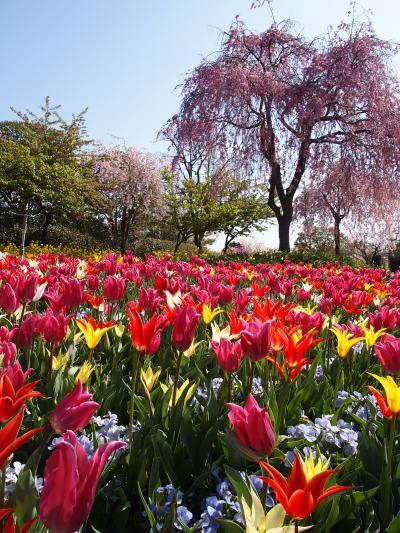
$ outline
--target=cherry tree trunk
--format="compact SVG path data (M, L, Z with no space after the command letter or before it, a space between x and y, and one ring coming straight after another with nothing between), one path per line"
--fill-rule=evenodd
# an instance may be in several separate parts
M292 220L291 217L284 214L280 217L278 219L279 243L279 251L290 251L290 225Z
M341 243L340 226L341 218L335 215L334 220L334 243L335 255L340 257L341 253Z

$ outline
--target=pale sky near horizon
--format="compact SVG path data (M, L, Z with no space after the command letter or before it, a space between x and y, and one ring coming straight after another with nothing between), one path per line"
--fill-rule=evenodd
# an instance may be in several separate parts
M19 110L37 110L46 95L50 95L54 104L62 104L62 113L68 118L88 106L87 125L90 137L105 144L115 143L113 136L124 139L127 144L153 151L163 150L164 146L156 141L157 132L169 117L176 112L179 104L179 91L174 88L183 81L185 74L196 66L204 56L218 50L221 31L227 30L237 14L252 29L258 31L264 30L271 21L269 11L266 7L250 10L252 0L35 0L0 0L0 63L2 71L2 81L0 85L0 120L11 118L10 105ZM274 0L275 19L292 18L309 38L323 33L329 24L335 25L346 17L349 6L349 0ZM363 0L361 4L372 11L371 19L377 32L382 38L400 41L400 0ZM270 230L264 239L271 245L276 245L277 233Z

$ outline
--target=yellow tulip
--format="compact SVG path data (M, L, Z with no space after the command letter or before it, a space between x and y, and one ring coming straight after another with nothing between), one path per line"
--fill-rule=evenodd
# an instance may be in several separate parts
M367 347L372 348L370 347L374 346L378 339L385 333L386 329L387 328L382 328L375 332L374 326L370 325L368 329L365 325L366 324L361 324L361 327L364 333L364 337Z
M312 306L303 307L305 306L297 305L296 308L297 311L306 313L309 315L313 315L316 309L317 309L317 305L310 307Z
M187 378L181 386L177 388L176 395L175 405L178 403L179 399L189 384L189 380ZM197 387L195 382L191 387L187 390L184 402L185 405L194 393ZM169 385L161 383L160 385L163 392L166 393L173 388L173 381L170 381ZM172 394L171 396L169 406L172 407Z
M337 339L337 349L339 357L344 358L346 357L353 346L363 339L363 337L356 337L348 330L341 331L337 328L330 328L330 331L334 333Z
M90 376L94 369L94 366L92 365L87 361L85 361L78 372L75 377L75 381L77 384L78 380L83 384L87 382Z
M117 336L117 337L121 338L125 330L125 326L121 323L119 323L115 328L115 332Z
M200 342L195 342L195 340L193 340L191 345L183 354L184 357L189 358L194 354L198 346L204 342L204 340L198 341Z
M69 360L69 355L67 354L64 355L60 353L57 357L53 357L52 364L52 369L57 371L58 370L62 369L65 367Z
M91 351L98 345L102 338L105 333L109 330L115 327L115 323L108 322L103 326L102 320L96 323L91 315L89 318L81 319L77 319L76 322L78 327L84 335L88 347Z
M211 323L214 318L218 315L223 312L223 310L219 308L217 308L213 310L211 309L211 305L208 304L204 304L202 312L203 321L207 324Z
M303 470L308 481L318 474L328 469L330 461L329 459L323 463L320 455L316 461L310 452L309 454L303 462Z
M211 325L212 336L211 340L218 343L220 342L222 338L225 338L230 340L238 338L240 336L239 334L231 335L230 332L230 325L228 324L225 328L221 329L220 328L216 322L212 322Z
M154 373L150 365L145 372L142 368L141 371L141 381L145 389L149 392L151 392L157 382L161 372L161 369L156 369L158 370Z
M396 383L391 376L383 377L370 373L371 377L372 376L380 382L384 389L386 398L386 403L390 410L394 413L400 413L400 387L398 387Z

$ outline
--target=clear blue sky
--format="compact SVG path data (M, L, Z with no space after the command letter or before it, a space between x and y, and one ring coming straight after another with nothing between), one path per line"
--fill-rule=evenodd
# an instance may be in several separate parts
M271 20L267 7L250 11L251 0L0 0L0 66L2 74L0 85L0 121L13 116L9 108L37 110L46 95L51 95L54 104L61 104L64 117L88 107L87 120L88 131L92 138L105 144L113 143L112 135L125 139L127 144L153 151L165 150L165 145L155 142L158 130L179 106L179 91L174 88L183 81L185 74L196 66L203 57L218 49L221 31L228 29L236 15L240 15L249 27L255 30L264 30ZM329 24L335 25L346 16L350 0L274 0L275 20L291 17L298 23L309 38L323 33ZM372 19L378 34L384 38L400 41L400 0L362 0L363 6L374 11ZM271 246L277 245L277 227L255 237Z
M12 115L9 109L11 105L20 110L38 108L45 95L50 95L54 103L61 104L66 117L88 106L87 125L91 137L107 144L112 142L111 134L125 139L128 144L154 151L162 149L162 145L155 143L156 133L164 122L178 109L179 91L174 88L182 82L186 73L197 65L202 57L218 49L220 31L227 29L237 13L252 28L258 30L264 29L270 20L267 8L249 10L252 0L0 0L0 67L2 73L0 87L0 121ZM277 20L289 17L297 20L308 36L322 33L329 23L335 24L345 16L349 4L347 0L275 0L274 7ZM373 19L378 32L384 37L400 40L400 0L368 0L363 5L376 11Z

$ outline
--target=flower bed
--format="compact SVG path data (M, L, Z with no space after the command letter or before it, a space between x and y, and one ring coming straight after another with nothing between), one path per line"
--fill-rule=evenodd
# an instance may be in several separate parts
M75 531L122 532L134 531L237 532L288 531L398 531L400 527L400 456L398 452L400 399L397 377L400 373L400 273L392 277L384 270L327 264L315 267L286 261L274 264L220 261L212 265L194 256L190 261L173 261L171 256L139 258L129 254L84 260L62 254L42 253L23 261L12 254L0 254L0 524L4 531L71 533Z

